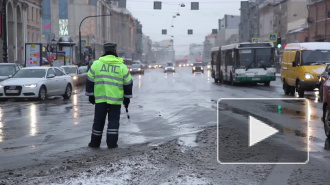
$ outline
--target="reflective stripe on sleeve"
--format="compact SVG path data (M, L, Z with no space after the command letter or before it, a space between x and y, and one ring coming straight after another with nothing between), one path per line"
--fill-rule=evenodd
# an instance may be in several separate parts
M118 132L109 132L106 134L117 135L118 135Z
M133 98L133 95L124 95L125 98Z
M89 71L95 76L95 73L90 67Z
M128 85L132 84L133 81L131 80L128 82L124 83L124 85Z
M93 132L98 133L102 133L102 131L97 131L93 129Z
M88 76L87 75L87 79L92 82L94 82L94 79Z
M122 78L125 79L131 74L129 72Z
M88 96L94 96L94 93L92 92L85 92L85 95Z
M118 77L111 76L107 75L97 75L95 76L96 80L98 78L104 78L111 79L119 81L123 81L124 80Z
M95 85L102 85L103 84L116 86L121 87L123 87L123 84L116 83L112 82L103 81L102 81L95 82Z
M103 96L97 96L96 95L95 100L108 99L106 100L117 101L123 101L123 98L115 98Z

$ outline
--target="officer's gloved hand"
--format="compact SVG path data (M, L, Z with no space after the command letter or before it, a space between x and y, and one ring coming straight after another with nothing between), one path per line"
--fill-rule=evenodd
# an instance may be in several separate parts
M126 109L127 109L130 103L130 99L128 98L124 98L124 99L123 103Z
M94 105L95 103L95 97L93 96L89 96L89 102Z

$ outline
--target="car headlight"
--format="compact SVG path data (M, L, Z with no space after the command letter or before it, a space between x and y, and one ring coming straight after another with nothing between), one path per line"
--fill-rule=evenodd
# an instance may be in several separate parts
M3 88L4 86L0 84L0 88Z
M36 88L37 86L37 84L27 84L29 85L24 85L24 87L29 88Z
M205 68L201 67L201 71L202 70Z
M73 76L73 80L77 80L79 78L77 76Z
M305 73L305 79L314 79L314 76L313 75L309 73Z
M150 69L152 66L149 66Z
M132 71L132 69L129 70Z
M197 67L193 67L193 70L197 69L195 68Z
M140 69L142 68L138 68L138 71L142 70Z

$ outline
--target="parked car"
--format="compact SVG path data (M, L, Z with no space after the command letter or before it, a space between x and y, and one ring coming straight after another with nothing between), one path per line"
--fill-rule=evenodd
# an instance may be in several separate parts
M175 68L173 64L174 63L167 63L164 68L164 73L171 72L175 73Z
M323 86L324 84L328 79L330 72L330 64L328 64L325 70L321 75L320 80L319 95L321 100L323 100Z
M21 69L23 68L20 64L10 63L0 63L0 81L6 80L7 79L11 77L17 72Z
M199 72L205 73L204 72L203 64L200 62L195 62L193 65L192 69L192 73Z
M140 74L140 75L144 74L144 69L142 65L140 64L133 64L130 69L130 73L133 74Z
M85 84L87 76L87 70L88 66L82 66L78 68L78 66L61 66L61 67L65 72L67 74L71 76L73 81L74 85L80 85Z
M4 100L16 98L21 98L25 99L30 98L37 98L42 101L46 100L47 96L63 96L64 99L70 99L72 92L72 87L73 83L71 77L58 68L52 67L28 67L20 70L11 78L4 81L0 82L0 100Z

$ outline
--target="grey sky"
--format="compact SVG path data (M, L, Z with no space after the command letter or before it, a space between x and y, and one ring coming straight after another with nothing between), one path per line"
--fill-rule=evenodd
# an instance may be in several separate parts
M143 26L143 33L148 36L154 41L160 41L166 39L171 39L172 34L174 37L174 44L177 55L184 55L188 53L189 43L202 43L204 40L206 35L210 34L212 30L218 28L218 19L223 18L224 14L240 15L240 0L200 0L200 10L190 10L190 2L194 1L196 0L183 0L179 1L173 0L157 0L162 2L162 10L153 10L153 0L127 0L127 8L136 18L140 20ZM172 17L179 12L181 15L173 19L174 28L171 28L172 22ZM161 29L168 29L168 35L161 35ZM194 29L194 35L187 35L187 29ZM179 6L182 2L187 6L183 8Z

